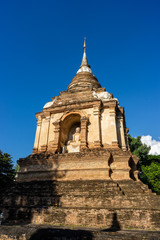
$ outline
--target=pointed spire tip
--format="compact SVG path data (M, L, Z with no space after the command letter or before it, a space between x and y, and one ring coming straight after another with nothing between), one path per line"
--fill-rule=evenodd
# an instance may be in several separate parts
M88 63L86 53L86 37L84 37L84 43L83 47L84 51L82 60L80 68L77 72L78 73L83 72L87 72L92 73L91 68L90 70L90 65Z
M84 37L84 44L83 47L85 51L86 49L86 37Z

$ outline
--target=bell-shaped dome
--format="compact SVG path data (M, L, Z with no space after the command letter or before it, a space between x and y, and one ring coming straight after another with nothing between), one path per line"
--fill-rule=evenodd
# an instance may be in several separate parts
M88 63L86 53L86 43L84 39L84 47L83 45L84 51L82 61L80 68L77 72L76 76L74 77L68 87L68 91L81 91L89 89L93 89L100 88L101 86L97 79L93 74L89 64Z
M89 89L95 89L101 87L100 83L98 81L95 76L91 73L87 72L79 72L81 73L77 73L75 77L72 80L68 87L68 91L81 91Z

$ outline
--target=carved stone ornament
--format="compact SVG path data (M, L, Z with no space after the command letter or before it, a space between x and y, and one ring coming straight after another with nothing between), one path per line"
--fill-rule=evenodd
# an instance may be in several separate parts
M113 95L107 92L108 91L97 93L94 91L93 92L93 97L94 97L103 101L116 100L118 103L119 105L118 99L117 98L113 98L112 96Z
M108 100L113 99L112 96L113 95L109 93L105 91L106 92L95 93L97 92L93 91L93 97L103 100Z
M47 108L51 107L54 103L55 100L51 101L45 104L43 108Z

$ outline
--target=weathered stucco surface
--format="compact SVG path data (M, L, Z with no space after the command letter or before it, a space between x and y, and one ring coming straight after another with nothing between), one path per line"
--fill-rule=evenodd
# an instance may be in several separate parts
M67 91L61 92L59 96L52 98L52 102L47 103L44 107L42 111L36 114L37 122L37 128L33 152L31 155L18 161L20 169L17 175L17 180L11 189L6 190L0 197L0 209L4 214L4 221L10 223L54 224L88 226L112 229L128 229L128 228L153 230L154 229L160 230L160 206L159 197L153 194L147 187L139 181L137 167L138 158L132 155L129 149L125 119L124 108L119 106L118 100L112 97L113 95L105 91L91 71L86 58L85 51L80 69L69 85Z

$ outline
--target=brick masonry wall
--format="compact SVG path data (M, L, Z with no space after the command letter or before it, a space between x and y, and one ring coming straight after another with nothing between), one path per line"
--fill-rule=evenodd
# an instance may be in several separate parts
M20 166L20 170L18 174L17 181L22 182L32 181L37 180L54 180L61 181L82 180L80 179L87 180L104 180L108 179L121 180L126 180L131 178L136 180L136 177L134 173L136 169L136 164L132 155L129 151L124 152L120 149L110 150L101 148L99 149L87 149L79 153L61 154L42 153L38 154L31 155L25 158L18 161L18 163Z
M111 180L102 181L104 180L94 181L37 181L25 183L16 183L12 190L7 193L8 197L3 199L3 202L0 207L3 210L6 222L11 223L20 223L49 224L78 225L85 226L104 227L108 228L113 227L119 227L122 229L134 228L135 229L159 229L160 223L160 210L159 197L151 193L145 185L140 182L135 182L132 180L115 182Z

